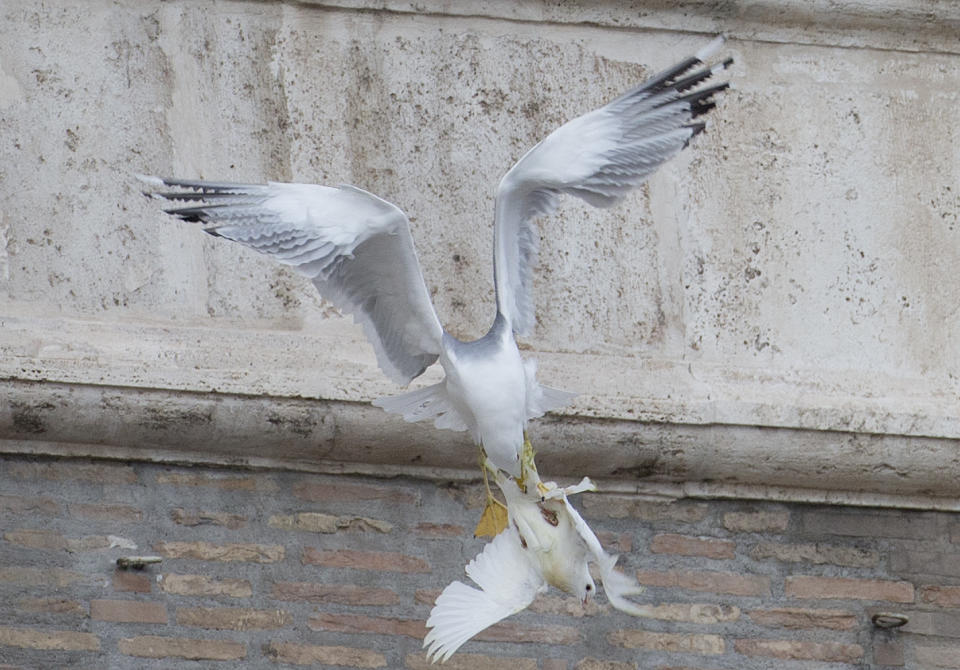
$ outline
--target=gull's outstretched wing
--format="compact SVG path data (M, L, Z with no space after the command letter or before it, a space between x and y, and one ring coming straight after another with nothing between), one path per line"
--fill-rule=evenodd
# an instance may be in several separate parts
M236 184L144 177L140 178L155 188L169 187L175 190L150 192L150 196L182 204L163 210L184 220L203 222L205 232L235 241L289 265L312 280L322 296L359 322L373 345L381 368L394 381L405 385L436 361L441 348L442 328L429 297L415 253L407 218L399 208L361 189L349 186L331 187L292 183Z
M622 95L605 106L571 121L557 129L523 156L502 179L497 192L494 261L498 308L510 322L515 332L526 336L533 328L532 270L536 260L538 236L532 219L554 211L560 193L574 195L597 207L607 207L617 202L687 144L706 124L693 120L715 107L713 96L727 87L727 83L697 88L716 72L728 66L731 61L693 71L724 43L722 38L717 38L701 51Z
M483 590L478 590L458 581L450 583L438 597L426 623L430 630L423 641L431 661L445 661L468 640L491 625L526 608L540 591L546 589L546 582L526 556L517 532L513 527L509 527L492 540L466 567L467 574Z

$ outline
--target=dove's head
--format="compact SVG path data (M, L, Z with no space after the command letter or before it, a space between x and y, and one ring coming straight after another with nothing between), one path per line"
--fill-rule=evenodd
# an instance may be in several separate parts
M596 586L587 568L587 563L583 564L582 574L578 575L580 579L577 589L576 594L582 603L585 604L595 595L596 590Z
M590 574L587 562L579 559L572 567L568 561L567 569L552 575L551 584L569 594L577 597L585 605L594 595L596 591L596 586Z

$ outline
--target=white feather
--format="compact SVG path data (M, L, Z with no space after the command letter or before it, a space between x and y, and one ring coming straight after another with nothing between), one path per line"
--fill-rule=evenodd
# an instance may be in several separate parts
M509 527L486 545L483 551L466 566L466 574L482 589L476 589L456 581L447 586L437 599L426 624L430 630L424 640L428 657L433 661L438 660L445 661L468 640L491 625L526 608L546 585L522 547L518 534L513 527Z
M718 37L694 56L622 95L605 106L567 122L526 153L502 178L496 195L494 257L498 306L518 334L529 335L535 320L532 295L532 272L536 262L539 234L532 220L555 210L560 194L573 195L596 207L607 207L616 203L666 161L679 152L700 127L690 121L705 110L697 104L708 101L709 94L701 102L687 97L683 76L722 46L723 39ZM729 63L725 62L716 68L707 68L693 75L698 78L692 88Z
M437 428L458 431L464 431L469 430L469 426L450 401L444 381L436 384L397 395L378 398L371 403L381 408L388 412L401 414L406 422L433 420Z

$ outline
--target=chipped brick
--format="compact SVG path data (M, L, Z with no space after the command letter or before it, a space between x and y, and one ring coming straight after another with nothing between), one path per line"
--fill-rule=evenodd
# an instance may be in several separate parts
M923 551L912 549L902 549L890 553L890 571L898 573L933 575L952 577L960 577L960 553L952 552L939 552Z
M0 567L0 582L10 583L22 586L46 586L62 588L78 582L90 583L96 579L92 576L59 568L48 569L14 566Z
M960 668L960 646L916 646L914 649L914 655L919 667L926 669L933 667L952 669L956 669Z
M115 591L126 592L149 593L152 589L152 580L150 575L139 572L118 569L114 571L113 575L112 584Z
M538 664L536 659L463 653L458 652L443 664L443 670L503 670L506 666L512 670L538 670ZM408 670L436 670L437 665L429 663L424 652L406 655L405 660L405 665Z
M593 616L611 611L609 605L592 598L584 604L577 597L539 594L534 600L529 607L531 611L543 614L555 614L580 618L587 616ZM417 601L432 605L441 591L439 589L431 593L424 591L418 591L416 595Z
M168 620L166 605L160 602L153 602L126 600L113 600L95 599L90 602L90 615L92 619L96 620L120 623L155 623L166 624Z
M462 526L454 524L446 524L422 522L415 525L414 532L425 537L438 538L460 538L468 535L467 530Z
M758 543L751 552L751 557L758 560L772 559L784 562L804 562L814 564L827 564L856 567L873 567L879 563L880 555L876 551L857 548L822 544L794 544Z
M622 662L606 660L601 660L587 657L581 660L574 666L574 670L636 670L636 664L631 662Z
M69 511L72 516L85 519L103 521L126 522L130 523L142 521L142 511L129 505L115 504L69 504Z
M837 630L853 630L857 625L857 617L853 612L842 610L791 608L775 608L771 609L749 611L748 616L759 625L770 627L779 627L793 629L814 629L819 628Z
M6 532L3 537L8 541L26 548L33 549L57 551L64 550L72 552L79 552L94 551L116 547L135 548L135 544L129 540L115 536L85 536L81 538L66 538L61 533L45 530L20 529Z
M271 563L283 560L285 553L284 546L248 543L215 544L208 542L198 542L158 542L154 547L155 551L169 558L179 558L212 561Z
M946 612L906 611L900 610L909 620L907 624L899 628L899 632L921 635L956 638L960 637L960 613ZM876 608L868 612L871 616L882 609Z
M704 655L718 655L724 653L725 646L723 638L719 635L703 634L661 633L639 630L620 630L609 633L607 637L610 643L630 649L643 649L656 651L690 653Z
M258 489L258 478L253 476L247 476L181 473L159 473L156 478L157 484L187 487L206 487L215 488L226 491L242 491L275 490L274 486L269 485L266 480L261 480Z
M176 524L191 527L206 525L215 525L225 527L232 530L240 529L246 526L247 522L246 517L236 514L217 512L195 511L187 511L181 508L174 508L170 514L171 518Z
M120 639L117 644L119 651L124 655L146 658L182 658L188 660L240 660L246 657L246 647L242 643L224 640L213 640L154 636L146 635Z
M46 598L25 598L18 601L16 606L20 609L28 612L78 616L86 616L87 612L83 604L78 601L54 597Z
M859 645L828 642L819 642L790 640L738 639L734 641L734 648L737 653L748 656L758 656L790 660L800 660L839 663L857 663L863 660L864 649Z
M633 538L631 533L618 533L607 531L598 531L596 534L601 544L606 550L615 554L624 553L629 553L633 547Z
M764 511L740 512L730 512L723 515L723 527L733 532L756 533L780 533L786 530L789 524L790 516L786 510L771 511L763 510Z
M951 586L925 585L920 587L919 592L919 597L922 602L927 603L941 607L960 607L960 586Z
M805 576L790 576L785 579L785 592L788 597L808 599L848 599L899 602L914 602L914 586L909 582L869 579L838 578Z
M49 498L25 496L13 495L0 495L0 512L19 514L57 514L59 511L59 506L56 502Z
M746 596L770 596L770 578L765 576L754 576L725 572L693 571L637 571L637 579L642 584L651 586L683 589Z
M406 636L421 640L426 635L426 627L422 620L403 619L346 614L338 614L321 612L311 616L308 621L308 625L312 630L352 633L372 633L378 635L391 635Z
M361 668L379 668L386 667L387 663L384 655L376 651L340 646L328 646L301 644L286 642L273 642L266 648L266 653L275 660L282 663L297 665L307 665L338 666Z
M806 534L826 534L856 537L880 537L923 540L942 534L936 516L917 513L903 514L892 510L873 513L862 511L851 512L831 510L805 512L802 517L802 527Z
M516 623L511 621L505 621L493 625L476 635L474 639L491 642L527 643L549 645L567 645L576 644L582 641L582 635L579 630L571 626L555 625L534 626Z
M181 607L176 610L176 620L179 625L222 630L234 630L238 631L257 630L270 630L280 628L290 623L291 619L290 614L284 611L274 609L228 608L190 607Z
M381 606L397 604L400 600L396 592L387 589L345 584L330 584L311 582L276 582L272 588L272 597L277 600L288 601L302 601L318 603L332 603L352 605L362 605Z
M697 556L712 559L732 559L735 554L735 543L730 541L712 538L687 536L678 534L665 533L653 536L649 549L654 553L671 554L689 556Z
M138 482L138 476L132 467L108 463L86 464L71 460L43 463L11 462L5 465L9 476L14 479L26 479L31 480L42 479L54 481L72 480L100 484L132 484Z
M382 552L347 550L319 550L308 546L303 552L302 563L308 564L364 570L412 573L426 573L431 571L429 564L422 559L394 552Z
M32 649L74 651L98 651L100 647L99 637L89 633L71 631L41 630L0 626L0 645Z
M19 529L10 531L4 533L3 538L7 541L29 549L58 550L65 550L67 547L67 540L62 534L57 532L44 530Z
M325 501L336 502L378 501L405 504L416 504L419 500L419 494L416 490L391 486L380 486L361 484L299 482L292 487L294 495L303 500L311 502L321 502Z
M700 624L711 624L734 621L740 619L741 611L738 607L729 605L686 603L667 603L656 605L637 605L638 611L638 616L668 621L685 622Z
M905 665L903 644L900 642L888 642L876 640L873 643L873 659L875 665L886 666L901 666Z
M250 582L244 579L233 579L229 578L217 579L202 575L195 575L165 574L160 583L164 592L175 594L193 596L223 596L237 598L246 598L252 596L252 590Z
M307 512L291 515L276 515L269 518L268 525L279 529L331 534L343 530L389 532L393 529L393 525L385 521L363 517L337 516L314 512Z
M632 496L588 493L582 496L584 512L590 517L603 516L614 518L637 518L647 522L660 521L676 521L686 523L693 523L703 520L709 512L709 505L702 503L695 503L680 501L665 503L644 501Z

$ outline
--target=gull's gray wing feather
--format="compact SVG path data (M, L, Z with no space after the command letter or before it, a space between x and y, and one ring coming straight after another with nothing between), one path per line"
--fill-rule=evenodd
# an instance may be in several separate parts
M533 224L533 218L553 212L560 194L574 195L594 206L605 207L612 205L641 183L664 162L679 152L706 125L693 120L715 107L713 96L727 87L726 83L702 88L697 88L731 61L691 72L723 44L723 38L717 38L701 51L622 95L605 106L573 120L560 127L523 156L501 180L496 199L495 250L495 274L498 308L510 322L515 332L529 335L534 323L532 295L532 271L537 255L538 233Z
M398 207L352 185L333 187L292 183L234 184L146 177L142 179L156 188L175 188L147 194L181 204L164 210L187 221L203 222L205 232L229 239L273 257L310 278L322 296L359 322L373 345L381 369L396 382L406 384L435 362L441 349L442 329L426 288L413 245L408 219Z
M448 585L437 599L426 624L430 630L424 640L430 660L446 660L469 639L495 623L526 608L541 590L545 590L546 582L526 556L516 530L511 526L498 535L466 567L467 574L482 590L473 588L457 580Z

